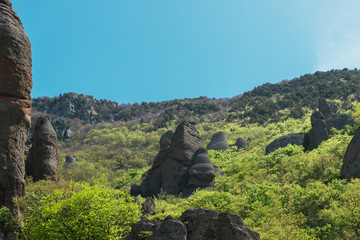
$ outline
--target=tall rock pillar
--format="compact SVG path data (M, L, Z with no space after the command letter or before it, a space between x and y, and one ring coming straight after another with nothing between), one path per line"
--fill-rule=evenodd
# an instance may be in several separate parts
M17 213L14 206L14 198L25 195L24 184L24 146L30 125L31 117L31 98L30 94L32 87L32 75L31 46L28 37L25 33L20 19L14 11L9 0L0 0L0 206L7 206L13 213Z

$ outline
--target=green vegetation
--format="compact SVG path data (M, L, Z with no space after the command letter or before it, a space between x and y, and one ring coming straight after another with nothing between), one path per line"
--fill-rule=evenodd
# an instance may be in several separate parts
M233 146L227 151L209 151L209 156L213 164L219 166L223 173L216 176L213 186L207 190L198 190L187 199L161 194L155 199L156 205L155 212L148 218L160 220L168 216L179 217L184 210L191 207L211 209L222 212L229 212L239 214L247 226L259 232L262 239L360 239L360 179L354 179L348 182L340 178L340 169L347 146L360 122L360 84L360 75L358 70L350 70L345 69L303 76L290 82L285 81L278 84L266 84L238 98L220 103L206 98L200 98L194 103L177 100L160 103L143 103L127 107L128 118L133 121L123 121L80 126L71 139L61 144L59 178L56 182L47 181L33 182L27 178L26 198L18 200L19 207L25 215L22 237L26 239L65 239L64 234L78 234L92 238L113 239L126 234L129 230L129 223L136 221L139 211L126 193L132 184L140 184L144 173L148 170L159 149L159 137L169 129L173 130L184 117L197 123L196 127L203 139L205 148L216 131L225 131L230 145L234 144L237 138L242 137L248 142L247 151L238 150ZM325 97L338 113L346 113L351 115L355 121L356 125L341 131L333 129L331 138L312 151L304 151L303 147L290 145L265 156L265 147L276 138L290 133L307 132L311 129L310 116L316 105L319 97ZM65 154L74 154L80 161L76 164L66 166L65 161ZM158 114L156 118L147 119L137 118L145 112ZM72 233L68 233L61 222L71 224ZM83 227L76 227L80 221ZM118 216L124 221L119 223ZM139 197L141 202L146 200Z
M81 186L73 186L73 190L69 189L57 189L40 199L40 205L36 207L32 213L25 219L23 231L23 236L27 239L36 239L40 240L44 239L117 239L126 235L130 230L130 224L139 220L140 210L138 204L134 202L130 195L124 193L118 190L112 190L95 186L90 186L82 184ZM78 187L78 191L73 191Z

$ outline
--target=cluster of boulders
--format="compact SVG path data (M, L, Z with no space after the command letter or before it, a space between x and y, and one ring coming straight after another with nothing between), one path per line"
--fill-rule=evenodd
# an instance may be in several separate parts
M228 213L219 213L213 210L199 209L187 209L177 220L170 215L161 222L159 222L142 217L141 221L133 224L131 233L122 240L135 240L139 239L158 240L237 240L259 240L260 236L257 232L247 227L239 215Z
M312 128L307 134L299 133L295 133L286 135L279 138L270 143L266 148L266 155L274 151L279 148L285 147L289 144L303 146L305 150L311 150L315 149L324 141L326 141L331 133L331 129L335 128L339 130L344 129L346 125L354 126L354 121L350 116L346 114L335 114L331 107L325 99L319 99L319 111L314 112L311 117L311 124Z
M24 170L24 149L26 139L30 125L31 116L31 99L30 94L32 87L32 71L31 46L28 37L24 31L22 24L19 17L14 11L9 0L0 0L0 113L0 202L0 206L7 206L14 214L18 214L14 204L15 199L25 195Z
M34 133L32 139L32 146L29 151L25 164L26 174L33 177L33 180L36 181L43 179L54 179L57 173L58 163L58 142L56 133L53 128L49 120L45 117L38 118L34 129Z
M220 131L213 134L213 135L207 147L208 150L228 150L230 147L227 141L226 134L224 131ZM234 145L236 146L238 150L241 149L245 150L246 151L247 144L245 140L246 139L240 138L237 139Z
M145 195L155 195L163 191L168 194L188 196L198 188L206 188L210 186L215 176L215 171L208 156L207 151L202 145L202 140L199 133L192 122L184 121L177 127L175 132L169 131L164 134L160 140L160 151L156 157L150 170L146 172L144 179L140 186L133 185L131 188L131 194L136 195L140 194Z

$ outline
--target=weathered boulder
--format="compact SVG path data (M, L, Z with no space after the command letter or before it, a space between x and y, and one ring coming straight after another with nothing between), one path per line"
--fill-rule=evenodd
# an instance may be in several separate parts
M29 154L26 160L26 171L27 175L31 175L34 181L49 178L54 179L57 172L58 164L58 143L56 134L49 120L45 117L40 117L37 121L35 126L33 138L32 142L32 146L30 149Z
M330 119L327 123L328 127L328 129L335 128L339 130L345 129L346 124L347 125L352 126L354 125L354 120L347 114L333 114Z
M71 164L75 164L79 161L78 160L74 155L67 155L65 158L66 162L64 163L67 165Z
M237 139L235 143L235 147L236 146L238 150L242 149L246 151L247 145L246 141L244 140L246 139L244 139L240 137L240 138Z
M172 137L174 133L172 130L169 130L163 134L160 139L160 147L161 149L165 147L168 147L170 145Z
M142 208L142 213L146 215L151 214L154 212L155 208L155 203L154 198L146 198L145 202L144 202L141 204Z
M318 110L319 108L319 110L323 115L325 119L332 115L333 115L333 111L332 111L331 107L326 100L327 99L321 98L323 99L319 99Z
M163 221L158 228L154 231L152 236L148 239L151 240L187 240L187 230L185 226L180 220L176 219L175 219L171 216L167 216Z
M256 232L245 226L243 222L239 215L228 213L219 213L215 211L211 210L203 209L188 209L183 213L179 219L186 224L188 234L187 236L187 240L199 240L203 239L212 240L256 240L260 239L260 235Z
M13 213L17 214L15 207L14 198L24 196L25 192L24 187L24 148L31 121L31 99L30 94L32 87L32 73L31 46L28 37L25 33L20 19L14 11L9 0L0 0L0 127L0 206L7 206Z
M358 128L355 132L354 136L350 142L345 153L343 161L343 164L341 168L341 175L342 177L347 179L352 178L360 178L360 128Z
M202 140L200 136L193 123L186 121L182 121L176 129L171 141L167 155L168 157L178 161L183 164L187 165L190 164L190 160L191 160L193 155L198 149L202 147Z
M350 115L344 114L335 114L331 107L325 99L320 99L319 102L319 111L323 114L327 127L328 134L331 134L331 128L335 128L339 130L340 130L344 129L346 125L354 126L354 122Z
M312 114L311 118L311 122L312 128L305 136L304 141L304 146L306 150L311 150L315 149L324 141L328 140L330 138L329 137L327 129L327 125L325 119L323 115L320 111L317 111Z
M156 221L147 219L145 216L142 216L140 221L134 224L132 224L132 228L130 234L126 237L121 239L126 240L137 240L141 239L143 238L141 238L144 233L147 232L151 233L151 235L159 228L161 223ZM148 239L150 240L150 238L146 238L144 237L143 239Z
M149 220L143 217L142 220L137 223L133 224L131 233L124 239L129 240L136 240L141 239L141 234L148 232L150 236L146 239L153 240L259 240L261 235L247 227L239 216L235 214L225 213L220 213L212 210L200 209L188 209L183 213L179 219L175 219L169 215L162 223Z
M193 124L187 121L183 121L177 128L175 132L172 136L170 144L165 144L163 136L160 141L161 149L156 157L150 170L147 171L141 184L141 195L158 195L162 190L169 194L188 196L197 188L204 188L210 186L215 176L214 169L207 154L207 150L202 147L202 140L198 132ZM135 186L133 188L135 191Z
M208 150L225 150L229 149L229 146L226 138L226 134L224 131L220 131L220 132L215 133L212 137L210 142L207 147Z
M304 134L302 133L293 133L283 136L282 136L276 139L272 142L266 147L266 154L273 152L279 148L281 148L285 147L289 144L293 145L297 145L302 146L304 143Z

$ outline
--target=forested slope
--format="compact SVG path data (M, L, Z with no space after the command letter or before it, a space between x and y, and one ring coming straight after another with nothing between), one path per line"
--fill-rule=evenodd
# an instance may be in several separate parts
M179 122L186 117L192 120L204 141L202 146L207 147L213 134L219 131L225 132L230 149L217 151L213 150L208 151L211 162L220 169L211 188L197 191L187 199L162 193L155 197L155 210L146 216L151 219L162 220L168 216L179 217L184 210L190 208L204 208L233 213L240 215L246 225L260 233L262 239L360 239L359 221L360 183L359 179L346 180L341 178L340 171L346 149L360 123L360 71L344 69L305 75L296 79L275 84L266 84L232 99L215 100L206 98L179 100L157 103L126 105L126 111L139 110L133 117L112 122L99 119L91 124L84 120L77 121L77 128L73 129L72 138L60 142L60 151L57 181L42 180L34 183L30 177L26 179L27 196L17 201L25 216L24 236L38 236L36 230L50 227L37 218L43 214L64 221L74 202L88 204L85 200L92 194L100 201L99 189L111 189L110 196L120 194L115 189L129 193L132 184L140 185L145 173L150 167L160 149L159 139L168 130L174 130ZM349 114L355 120L355 126L350 126L341 131L333 129L329 138L316 149L306 152L303 147L290 145L265 155L265 147L278 137L291 133L307 133L311 129L310 116L317 107L319 98L326 98L336 112ZM55 106L55 100L43 98L33 105L40 111ZM233 145L240 136L247 142L247 151L239 150ZM80 160L75 164L69 165L65 163L65 155L74 154ZM105 216L102 220L106 226L112 226L113 222L106 222L106 214L112 211L110 206L103 206ZM138 211L131 205L134 212L133 216L126 216L132 221L137 221ZM102 101L93 100L99 107L93 107L96 112L100 112ZM129 230L129 224L121 227L123 237ZM75 215L86 216L80 209ZM66 94L59 97L57 101L63 101ZM115 115L123 111L118 109L111 114ZM97 202L93 202L91 206L102 206ZM140 203L145 201L145 197L139 197ZM75 223L74 231L81 229Z

